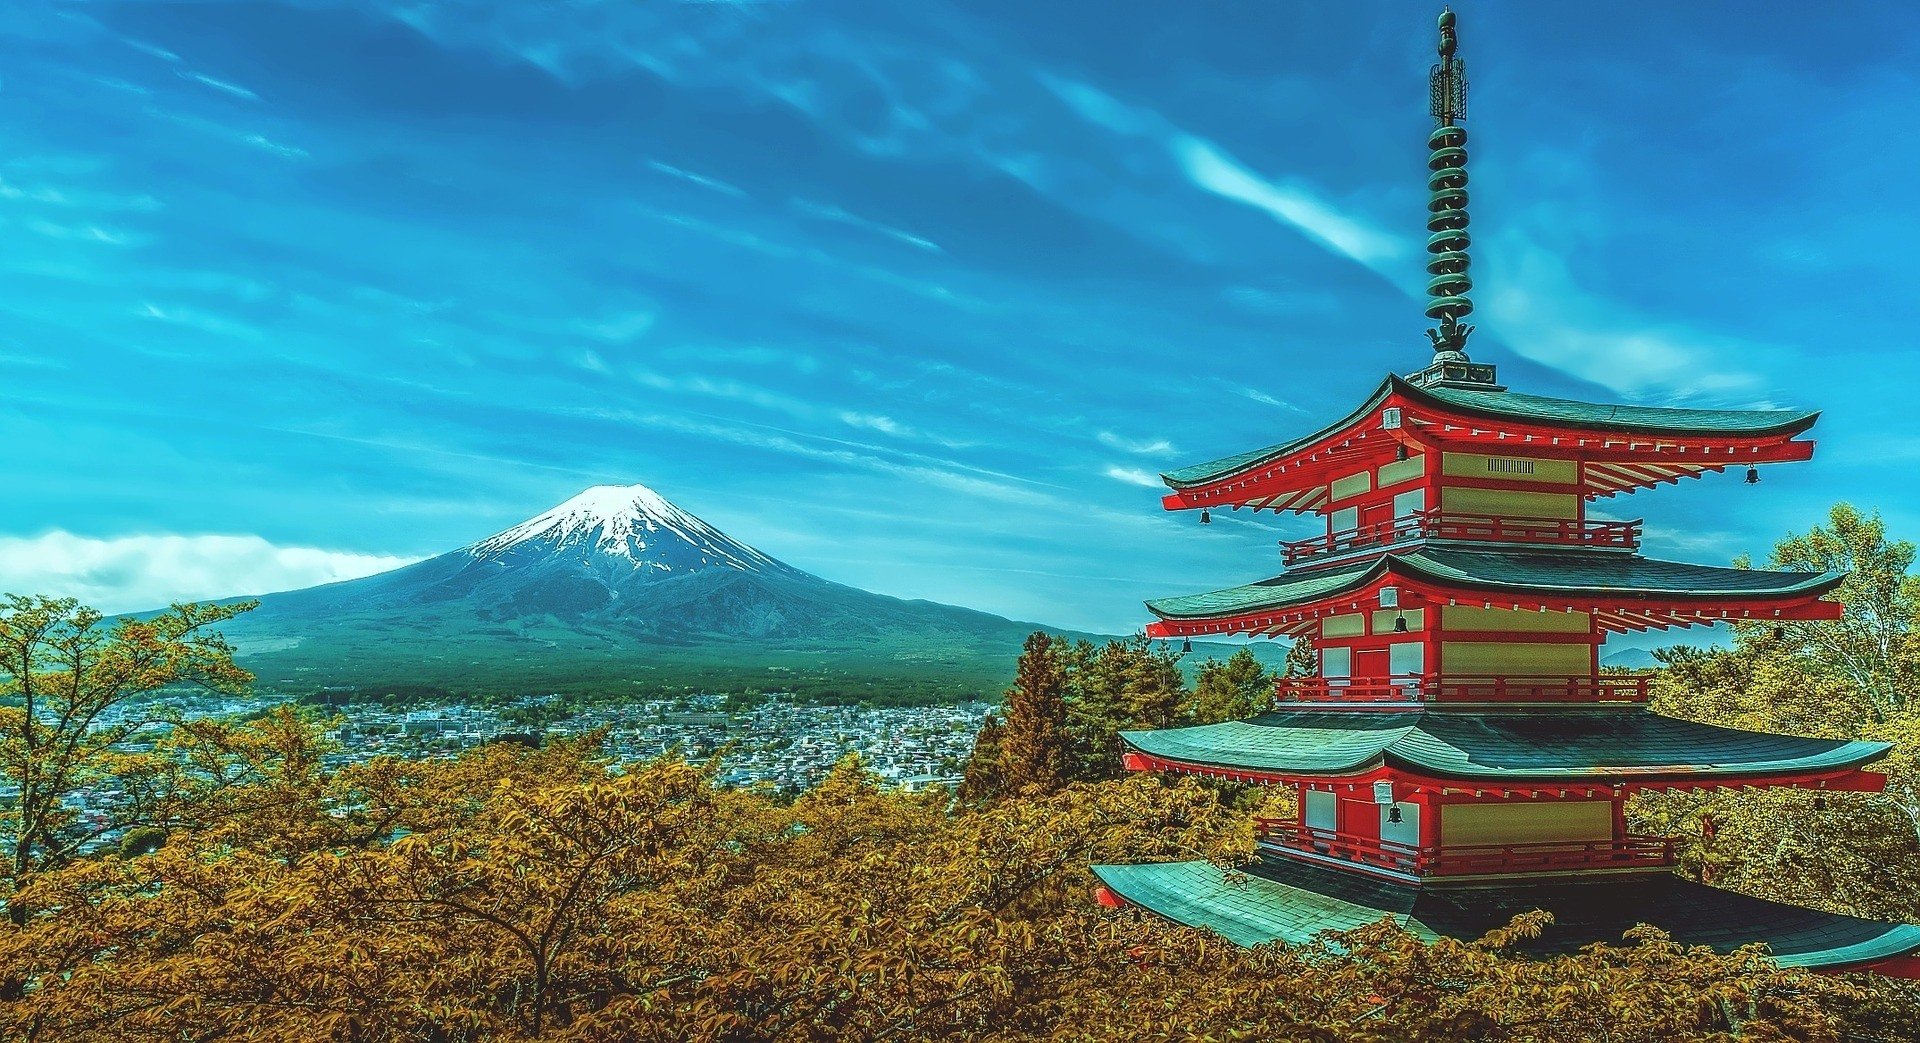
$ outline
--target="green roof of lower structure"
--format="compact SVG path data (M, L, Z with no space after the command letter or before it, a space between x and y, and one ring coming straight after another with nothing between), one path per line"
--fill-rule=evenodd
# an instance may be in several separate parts
M1522 950L1541 955L1570 952L1595 942L1620 942L1624 933L1643 922L1667 932L1676 942L1728 952L1750 943L1765 943L1781 965L1833 969L1859 966L1920 951L1920 926L1884 923L1771 902L1692 882L1667 873L1579 882L1505 882L1492 886L1417 886L1275 857L1230 873L1204 861L1091 867L1098 878L1118 896L1187 926L1208 929L1243 947L1274 941L1301 945L1324 931L1343 931L1387 918L1422 937L1476 938L1507 924L1515 915L1541 908L1555 917L1540 938L1521 944Z
M1170 487L1181 489L1207 484L1307 447L1345 429L1376 409L1395 392L1413 403L1426 402L1468 413L1573 429L1653 434L1755 436L1795 433L1813 425L1819 413L1790 410L1736 410L1673 408L1579 402L1496 390L1447 387L1420 388L1397 376L1389 376L1356 410L1340 420L1310 434L1280 443L1167 472L1161 476Z
M1775 776L1855 769L1886 755L1887 743L1809 738L1726 728L1673 718L1636 709L1571 709L1551 712L1287 710L1264 714L1246 721L1121 733L1127 745L1152 756L1186 765L1294 775L1349 775L1385 765L1449 779L1602 781Z
M1837 586L1845 576L1839 573L1814 573L1728 568L1664 561L1635 555L1588 552L1542 553L1468 549L1427 545L1344 566L1288 573L1272 579L1219 591L1147 601L1147 608L1156 615L1172 619L1219 618L1298 607L1365 586L1387 572L1448 587L1556 596L1678 598L1701 600L1818 595Z

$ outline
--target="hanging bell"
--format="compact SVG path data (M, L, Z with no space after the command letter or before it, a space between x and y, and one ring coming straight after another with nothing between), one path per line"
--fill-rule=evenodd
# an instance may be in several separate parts
M1394 623L1393 629L1395 633L1404 633L1408 632L1408 625L1403 613L1397 613Z
M1388 818L1388 823L1401 823L1403 819L1401 810L1397 804L1391 807L1389 811Z
M1211 515L1210 510L1203 509L1200 516L1200 520L1201 524L1211 524Z
M1192 652L1192 644L1190 638L1183 639L1181 650L1183 654Z
M1758 471L1756 466L1750 465L1747 470L1745 478L1745 484L1751 485L1759 483L1760 479Z
M1396 446L1395 456L1395 460L1403 462L1409 459L1409 451L1407 446L1403 443Z

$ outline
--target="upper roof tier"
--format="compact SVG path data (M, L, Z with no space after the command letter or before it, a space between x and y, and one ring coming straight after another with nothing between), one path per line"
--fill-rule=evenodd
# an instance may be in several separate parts
M1296 633L1310 628L1325 616L1379 607L1381 587L1394 587L1398 606L1406 608L1451 604L1544 611L1592 612L1601 629L1619 632L1732 619L1836 619L1842 606L1819 598L1842 583L1845 575L1728 568L1663 561L1629 554L1518 552L1426 546L1338 566L1291 573L1239 587L1149 601L1145 605L1159 619L1146 630L1150 636L1169 637L1232 633Z
M1598 497L1737 466L1808 459L1814 443L1794 439L1817 421L1817 411L1693 409L1590 403L1515 393L1491 384L1422 386L1391 374L1359 408L1340 420L1302 438L1164 473L1161 477L1174 492L1163 500L1167 509L1236 506L1313 512L1327 504L1329 479L1390 460L1403 451L1493 452L1583 461L1585 496Z

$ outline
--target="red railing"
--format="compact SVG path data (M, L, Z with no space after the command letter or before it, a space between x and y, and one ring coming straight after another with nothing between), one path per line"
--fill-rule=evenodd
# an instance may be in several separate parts
M1470 676L1443 674L1359 678L1283 677L1275 681L1275 702L1281 704L1307 702L1378 703L1435 702L1585 703L1604 702L1637 703L1648 701L1650 676L1644 674L1583 676Z
M1640 541L1642 521L1586 521L1449 513L1437 508L1304 540L1281 543L1283 564L1287 566L1312 558L1365 548L1423 539L1440 539L1542 545L1637 549Z
M1517 872L1608 869L1669 868L1674 864L1674 841L1669 838L1629 835L1621 839L1413 847L1332 831L1303 827L1297 820L1260 818L1254 821L1260 842L1283 851L1296 851L1417 876L1495 874Z

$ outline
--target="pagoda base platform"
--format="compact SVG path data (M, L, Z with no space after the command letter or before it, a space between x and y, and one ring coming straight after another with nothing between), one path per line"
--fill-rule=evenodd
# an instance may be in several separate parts
M1322 932L1348 930L1390 918L1419 937L1472 939L1505 925L1515 916L1538 908L1553 913L1554 921L1539 938L1522 944L1522 950L1541 955L1566 953L1595 942L1620 943L1624 933L1642 922L1660 928L1678 942L1728 952L1754 942L1765 943L1780 965L1823 970L1871 970L1904 977L1920 977L1920 926L1884 923L1775 903L1691 882L1669 873L1579 882L1503 883L1492 886L1425 887L1282 859L1267 859L1229 873L1205 861L1091 867L1112 895L1190 927L1208 929L1237 944L1249 947L1270 941L1303 944Z

